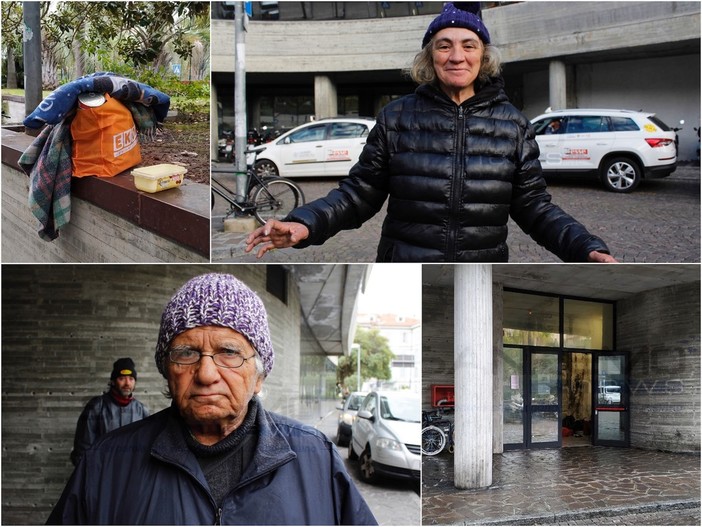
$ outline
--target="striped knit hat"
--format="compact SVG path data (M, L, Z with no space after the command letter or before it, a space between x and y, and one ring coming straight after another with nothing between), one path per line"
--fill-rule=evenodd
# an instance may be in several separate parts
M274 352L271 342L266 310L260 298L248 287L232 275L213 273L195 277L182 286L171 299L163 312L155 355L156 365L165 378L167 368L166 361L170 344L174 337L186 330L203 326L217 326L230 328L244 335L252 345L262 360L266 377L271 372L274 361Z

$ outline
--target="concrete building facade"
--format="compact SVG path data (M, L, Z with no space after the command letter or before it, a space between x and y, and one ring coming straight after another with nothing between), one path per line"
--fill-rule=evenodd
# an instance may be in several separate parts
M305 398L310 385L318 388L326 377L328 357L349 352L354 333L356 300L369 268L364 265L318 265L296 266L256 265L135 265L4 265L2 271L2 524L44 524L73 469L69 459L78 417L89 399L106 391L113 362L120 357L132 357L138 374L135 396L149 408L152 414L171 405L162 393L167 385L154 364L154 353L162 310L174 292L191 277L208 272L230 272L254 289L266 305L275 355L275 367L264 383L263 400L267 409L303 420L316 408L307 408Z
M700 3L694 2L545 2L484 2L482 16L495 44L502 51L508 96L531 119L549 107L618 108L652 111L672 127L686 121L680 134L680 159L695 159L699 140L694 128L700 127ZM409 93L416 87L404 72L419 49L425 30L443 3L427 1L412 9L408 2L347 3L340 13L336 3L318 2L304 20L298 2L278 2L278 20L262 20L260 3L255 2L254 16L249 22L246 37L247 108L249 127L286 129L311 119L343 114L374 116L389 99ZM233 123L234 55L234 23L214 7L212 25L212 58L213 100L220 104L219 114L212 117L213 135L216 123Z
M489 265L459 266L425 266L423 272L423 408L436 410L435 387L451 387L457 436L468 440L456 441L454 461L456 488L480 488L492 485L491 455L512 448L554 448L592 444L679 452L700 453L700 267L693 265L625 265L613 267L565 265Z

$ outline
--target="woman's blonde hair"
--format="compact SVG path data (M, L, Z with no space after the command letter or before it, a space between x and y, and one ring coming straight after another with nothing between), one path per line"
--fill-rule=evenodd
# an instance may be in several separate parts
M409 70L410 77L418 84L428 84L433 83L436 79L436 74L433 63L432 50L432 40L415 56L412 66ZM478 77L478 81L482 83L486 82L488 78L496 76L500 74L502 67L501 53L498 48L490 44L483 45L483 53L480 70Z

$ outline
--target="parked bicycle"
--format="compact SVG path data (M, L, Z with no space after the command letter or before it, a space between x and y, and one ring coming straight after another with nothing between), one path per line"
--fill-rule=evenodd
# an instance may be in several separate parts
M452 454L454 450L454 424L452 419L448 418L444 410L438 409L434 411L423 411L422 420L422 444L421 448L424 455L434 456L446 449Z
M247 165L248 183L244 201L236 201L237 193L215 177L217 173L235 174L231 168L222 169L212 168L211 172L212 208L214 208L215 194L221 197L230 205L226 217L233 214L246 215L252 215L262 224L271 219L283 219L295 208L304 204L305 200L302 189L295 183L288 179L276 176L259 177L253 169L255 158L255 153Z

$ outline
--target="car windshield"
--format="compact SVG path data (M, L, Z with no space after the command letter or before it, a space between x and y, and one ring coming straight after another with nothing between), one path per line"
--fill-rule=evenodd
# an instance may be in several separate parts
M408 397L393 397L381 396L381 417L386 420L413 422L420 422L421 413L420 408L419 399Z
M347 410L353 410L358 411L359 408L364 399L364 396L360 395L353 395L349 397L349 398L347 406Z

